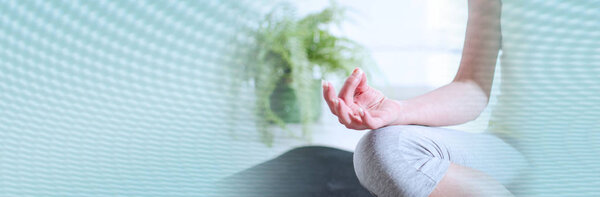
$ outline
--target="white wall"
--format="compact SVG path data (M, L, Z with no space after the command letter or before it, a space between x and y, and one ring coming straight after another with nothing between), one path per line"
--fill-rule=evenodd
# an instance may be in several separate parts
M450 81L456 72L460 59L466 24L466 0L402 0L398 1L380 0L347 0L337 2L343 6L348 7L348 19L342 25L338 32L366 46L371 51L375 61L391 86L424 86L435 87L440 86ZM320 10L330 3L325 0L306 0L296 2L299 8L300 14L304 14Z
M387 96L400 99L412 97L436 88L450 82L457 72L461 56L467 19L467 0L401 0L397 1L381 0L347 0L337 2L343 6L348 7L348 20L343 23L340 29L336 29L337 33L348 37L366 46L371 53L380 70L383 77L387 80L388 84L378 84ZM330 128L326 130L315 132L313 143L320 144L352 150L364 131L353 131L343 128L325 108L320 128ZM486 129L491 111L489 106L477 120L450 128L471 132L482 132ZM301 15L320 10L329 5L329 1L323 0L306 0L301 2L296 2ZM495 98L491 98L491 104L495 103ZM337 86L341 86L341 81L337 81Z
M467 20L466 0L400 0L396 1L382 0L345 0L338 3L349 8L349 19L341 25L341 29L336 29L337 33L344 35L364 45L371 53L380 70L383 77L387 79L388 84L375 84L381 86L386 95L396 98L405 98L417 95L445 84L452 80L458 68ZM287 139L283 135L278 137L273 147L268 148L256 141L249 141L245 139L238 139L239 147L257 147L255 151L268 150L263 154L254 158L243 157L247 160L236 165L236 169L248 167L254 164L276 156L294 147L309 145L323 145L352 151L360 138L367 131L356 131L347 129L342 125L338 123L337 118L330 113L326 106L323 102L323 115L320 121L313 128L314 134L311 142L307 142ZM487 108L480 118L475 121L450 128L471 132L481 132L486 128L490 112ZM330 3L326 0L306 0L295 2L299 9L299 14L304 15L311 12L319 11ZM289 125L290 129L299 130L298 125ZM339 87L342 81L334 79L335 85ZM495 102L494 97L490 102Z

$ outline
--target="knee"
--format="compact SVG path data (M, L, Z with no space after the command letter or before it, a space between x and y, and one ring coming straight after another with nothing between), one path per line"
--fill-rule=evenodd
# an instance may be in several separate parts
M385 162L390 159L394 158L395 161L417 157L421 157L423 152L417 149L423 148L425 139L428 138L422 133L429 128L428 127L418 126L391 126L370 131L361 138L355 149L354 158L355 168L359 168L367 166L374 166L370 164Z
M392 126L371 131L362 137L355 150L354 157L354 164L355 172L361 184L373 193L379 196L414 196L419 191L415 191L414 185L423 181L431 182L429 177L423 175L418 169L427 159L432 157L428 153L425 143L427 137L423 135L423 130L427 130L429 127L413 126Z
M410 150L418 147L418 143L420 137L417 131L419 129L409 126L391 126L373 130L364 135L356 146L354 154L354 160L355 170L359 178L363 177L378 169L373 168L381 168L392 160L395 162L403 162L410 157L414 156L415 151Z

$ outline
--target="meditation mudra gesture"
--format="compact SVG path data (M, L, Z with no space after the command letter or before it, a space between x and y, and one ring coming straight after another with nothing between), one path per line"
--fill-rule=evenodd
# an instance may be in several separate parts
M598 192L600 185L594 184L600 168L599 162L588 159L600 156L595 146L581 146L576 143L595 142L587 136L599 136L600 115L597 109L600 104L600 49L598 29L599 9L580 5L575 1L554 1L468 0L469 12L465 40L459 69L453 81L444 86L423 95L407 100L392 100L368 85L365 73L357 68L346 80L338 94L330 82L323 81L323 95L332 113L349 129L370 130L359 142L354 153L354 168L361 184L376 196L469 196L554 195L575 194L579 191ZM502 80L498 102L493 110L488 133L470 133L438 127L461 124L476 119L488 104L497 58L501 49ZM587 167L579 167L572 164L585 163ZM584 150L575 150L579 147L589 147ZM541 15L551 18L543 21Z
M387 98L379 91L367 85L366 73L357 68L345 82L337 96L331 82L323 82L323 94L331 112L337 116L340 123L353 130L375 129L363 137L356 149L354 159L355 170L361 183L376 196L449 196L482 196L488 193L493 196L510 194L500 181L507 183L511 181L526 162L519 152L495 136L488 134L474 134L446 129L414 125L450 125L468 121L474 119L484 107L487 100L487 94L483 92L476 82L456 80L450 84L420 97L404 101L399 101ZM511 171L506 171L507 167L485 162L501 162L507 158L513 161L519 161ZM463 105L477 101L479 109ZM462 94L450 93L453 91L462 91ZM485 173L497 175L497 179Z

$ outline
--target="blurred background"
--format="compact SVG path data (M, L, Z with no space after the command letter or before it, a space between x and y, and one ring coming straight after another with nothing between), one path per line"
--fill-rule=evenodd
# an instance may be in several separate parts
M388 96L395 99L406 99L427 92L450 82L458 70L464 38L467 16L467 1L448 0L440 1L391 1L379 0L367 1L352 0L335 2L335 5L345 8L345 16L339 25L332 25L328 28L333 34L348 38L362 45L369 54L371 61L367 69L370 75L369 83L382 91ZM317 121L310 124L312 132L308 140L291 138L282 130L274 125L275 140L271 146L266 146L258 140L246 140L261 138L254 132L238 133L238 137L234 142L232 156L237 163L225 174L250 167L273 158L293 148L311 145L333 147L352 152L359 140L368 131L347 130L328 109L326 103L321 102L321 115ZM296 15L300 17L319 12L331 6L332 2L322 0L292 1L297 11ZM490 111L497 99L492 98L489 106L477 120L466 124L449 127L469 132L484 132L487 127ZM325 79L333 82L338 91L341 87L346 75L327 75ZM287 128L295 132L302 130L302 125L295 123L287 123ZM495 78L494 95L500 90L496 87L500 80L500 70L497 69Z
M452 80L458 69L464 40L467 16L467 1L448 0L440 1L389 1L379 0L367 1L352 0L336 2L338 5L346 8L345 18L339 26L333 25L330 29L334 34L349 38L364 46L372 59L370 83L381 90L388 96L395 99L407 99L429 91L446 84ZM309 141L288 139L283 131L276 131L278 135L272 147L265 147L257 141L235 141L241 143L236 147L243 147L238 159L240 167L249 166L274 157L295 147L310 145L320 145L353 151L356 144L367 131L358 131L346 129L328 109L326 103L322 102L321 115L318 121L311 125L313 131ZM492 106L497 102L495 97L499 92L498 86L501 74L498 66L496 72L492 97L488 107L477 120L461 125L453 126L449 128L478 133L486 130ZM332 5L330 1L316 0L293 2L297 9L297 15L303 16L320 11ZM342 85L345 78L340 76L330 76L325 78L333 82L338 91ZM252 152L263 152L255 158L250 158L248 153L244 151L248 147L257 147ZM301 126L297 124L286 125L293 130L301 130ZM256 137L248 134L244 139Z
M282 1L268 0L256 1L210 0L192 1L26 1L0 0L0 194L41 196L90 195L122 195L126 196L151 195L186 196L213 191L212 183L300 146L321 145L351 151L365 131L348 130L331 114L320 97L320 86L301 82L323 79L332 81L339 90L346 74L356 66L364 66L369 74L371 84L392 98L403 99L418 95L450 82L457 70L460 59L466 23L466 1L450 0L359 1L353 0L336 2L336 6L346 9L343 16L336 18L338 25L328 24L314 26L318 34L286 34L291 40L269 40L276 43L287 43L282 50L256 36L276 35L277 29L263 29L268 14L278 10ZM262 60L274 65L283 57L299 63L301 70L292 72L296 79L290 87L318 92L301 98L303 106L320 105L307 115L305 110L299 120L285 120L277 110L272 114L273 100L283 99L279 78L269 78L289 71L260 70L265 64L256 64ZM338 63L355 61L361 65L331 64L332 72L326 69L313 70L320 66L302 51L306 47L327 39L347 41L360 50L361 56L345 56L342 51ZM290 1L281 18L291 17L286 25L299 29L296 22L306 16L331 7L333 2L322 0ZM485 131L489 114L487 109L480 119L454 128L472 132ZM311 36L308 45L284 48L307 40L297 40L299 35ZM265 60L271 52L293 55ZM325 53L335 56L337 51Z

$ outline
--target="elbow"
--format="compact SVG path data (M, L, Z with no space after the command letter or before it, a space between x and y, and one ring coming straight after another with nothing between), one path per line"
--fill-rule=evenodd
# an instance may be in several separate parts
M474 101L466 106L468 109L464 111L467 112L468 116L467 114L468 119L467 122L473 121L477 119L485 110L488 104L487 100L483 101Z
M473 99L472 103L468 106L472 109L469 110L471 113L470 121L476 120L485 110L488 105L489 101L489 96L483 95L478 96L477 99Z
M464 112L467 112L468 121L472 121L478 118L488 105L490 98L490 91L483 87L475 81L471 80L461 80L455 81L451 83L455 83L459 86L461 86L463 90L461 93L464 99L463 107L465 107Z
M477 100L481 100L485 101L485 105L487 106L487 102L488 102L490 98L492 82L486 83L478 82L475 80L471 79L455 78L452 82L452 84L455 84L459 86L463 87L463 91L466 95L476 99Z

